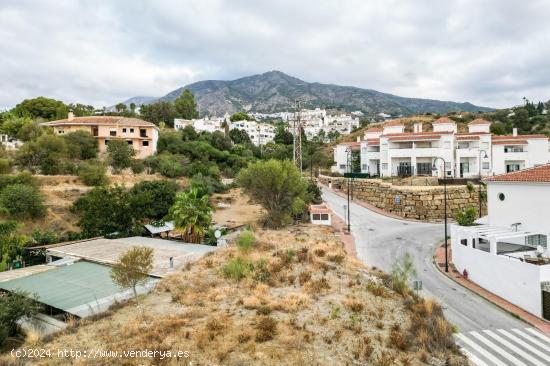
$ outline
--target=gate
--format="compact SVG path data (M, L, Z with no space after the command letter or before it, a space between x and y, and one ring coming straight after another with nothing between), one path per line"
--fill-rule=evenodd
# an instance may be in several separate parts
M542 314L543 318L550 321L550 291L547 291L543 290L542 293Z

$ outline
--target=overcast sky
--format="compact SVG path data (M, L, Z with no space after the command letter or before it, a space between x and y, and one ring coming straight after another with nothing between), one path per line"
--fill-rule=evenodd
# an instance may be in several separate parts
M232 79L272 70L279 70L304 80L369 88L402 96L473 102L478 105L504 107L519 104L523 96L536 101L550 99L550 0L394 1L299 0L241 1L236 0L122 1L0 0L0 106L11 107L23 99L42 95L70 102L79 102L98 106L110 105L136 95L160 96L191 82L207 79Z

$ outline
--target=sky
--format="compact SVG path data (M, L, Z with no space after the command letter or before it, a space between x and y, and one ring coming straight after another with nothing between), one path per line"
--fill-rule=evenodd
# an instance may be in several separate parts
M23 99L44 96L101 107L109 106L133 96L162 96L177 88L193 82L208 79L230 80L276 69L306 81L358 86L403 96L457 101L498 108L520 104L523 96L535 101L550 99L550 0L513 1L509 0L269 0L141 0L72 0L0 0L0 107L12 107Z

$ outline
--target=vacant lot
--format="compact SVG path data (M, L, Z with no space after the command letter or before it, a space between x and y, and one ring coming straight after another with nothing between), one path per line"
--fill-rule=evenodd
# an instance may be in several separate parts
M374 365L418 365L447 361L447 365L466 365L465 359L455 351L451 325L442 318L441 308L434 301L419 299L409 294L401 295L391 290L388 276L364 267L346 254L332 229L301 225L277 231L256 231L256 240L251 249L242 251L232 245L210 254L181 271L161 281L155 292L142 298L139 304L126 304L100 320L83 322L48 342L29 341L28 346L50 349L56 354L57 349L89 350L96 349L116 351L135 350L189 351L189 357L184 359L138 358L125 359L124 365L178 365L183 364L204 365L348 365L368 363ZM114 359L108 358L74 360L54 357L28 363L47 365L112 365ZM16 363L6 356L0 363Z

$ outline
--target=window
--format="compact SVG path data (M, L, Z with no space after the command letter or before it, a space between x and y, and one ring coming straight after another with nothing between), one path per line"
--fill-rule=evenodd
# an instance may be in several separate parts
M367 164L362 164L362 170L366 171L367 169Z
M346 164L341 164L340 167L340 169L345 169L346 168Z
M467 239L461 239L460 244L461 242L461 245L467 246Z
M506 171L507 173L517 171L521 170L520 169L520 164L506 164Z
M149 146L149 141L142 141L142 146L146 147Z
M140 137L147 137L147 133L146 129L140 129Z
M320 214L314 214L312 215L313 219L313 220L318 221L320 220Z
M500 201L504 201L505 199L505 195L502 193L500 193L499 192L498 197Z
M490 169L490 163L488 162L482 162L482 169L486 170Z
M126 127L125 129L124 127L122 130L123 133L126 133L127 131Z
M504 152L507 153L520 152L524 152L523 146L505 146L504 148Z
M327 214L321 214L321 220L327 221L329 219L329 215Z
M130 133L134 133L134 128L130 128Z
M116 131L111 130L110 132L110 136L115 137L116 137L117 134Z
M128 145L133 145L133 141L131 140L127 140Z

